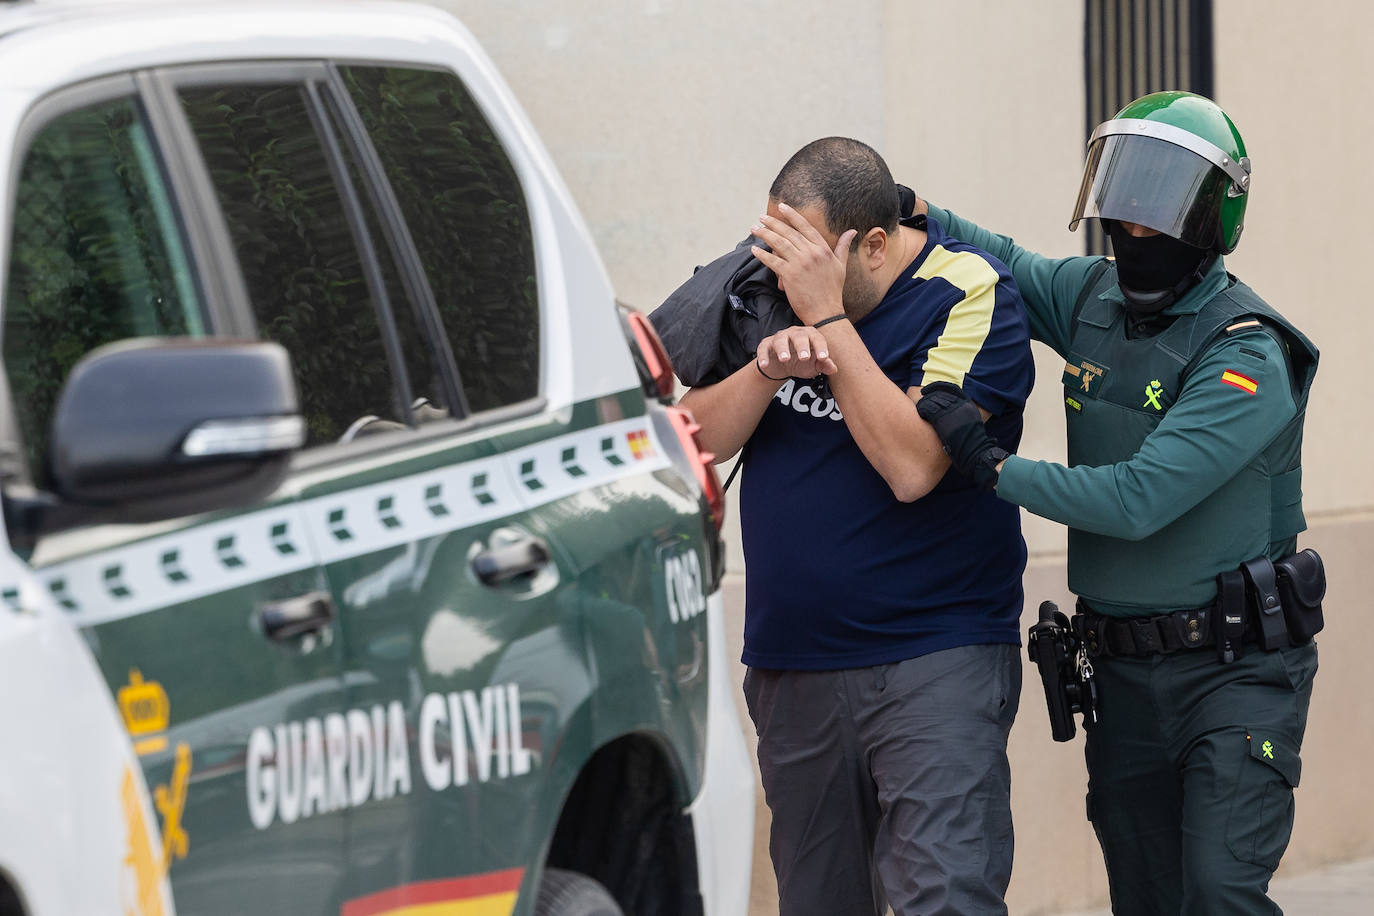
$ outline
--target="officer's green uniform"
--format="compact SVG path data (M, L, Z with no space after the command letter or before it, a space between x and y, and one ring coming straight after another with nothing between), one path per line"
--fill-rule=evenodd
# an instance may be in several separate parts
M1173 321L1158 333L1127 333L1127 314L1114 263L1099 257L1047 259L933 205L929 213L953 235L983 248L1008 264L1025 298L1033 336L1063 355L1069 467L1012 456L1005 460L996 488L999 496L1069 527L1069 586L1093 612L1110 617L1144 617L1208 605L1217 597L1216 575L1262 554L1277 559L1293 553L1302 518L1299 464L1303 415L1317 356L1312 344L1245 286L1227 275L1219 256L1201 280L1164 311ZM1279 912L1264 892L1290 837L1300 748L1316 664L1315 644L1264 653L1251 643L1235 663L1221 664L1214 649L1097 659L1100 722L1087 725L1088 810L1105 853L1114 913L1202 914Z

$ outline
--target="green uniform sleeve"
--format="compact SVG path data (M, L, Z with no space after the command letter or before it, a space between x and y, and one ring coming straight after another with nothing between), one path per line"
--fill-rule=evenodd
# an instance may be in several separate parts
M1074 307L1095 267L1102 262L1101 256L1052 259L1020 247L1010 238L990 232L947 210L928 203L930 216L939 222L954 237L983 249L1008 266L1019 288L1027 308L1032 338L1048 345L1066 360Z
M1148 536L1177 519L1250 463L1296 415L1285 356L1276 340L1259 329L1222 340L1190 371L1175 403L1132 458L1110 466L1068 466L1011 456L1005 461L996 490L999 496L1036 514L1080 530L1134 541Z

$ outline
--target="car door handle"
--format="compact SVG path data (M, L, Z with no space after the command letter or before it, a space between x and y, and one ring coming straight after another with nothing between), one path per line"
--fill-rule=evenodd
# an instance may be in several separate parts
M336 616L335 607L331 594L326 591L313 591L302 595L260 605L257 614L258 620L264 634L273 640L285 641L307 633L320 631L332 622Z
M547 544L539 538L529 535L522 535L516 538L480 551L472 558L471 565L474 572L482 583L489 586L499 586L519 577L531 575L546 567L551 559Z

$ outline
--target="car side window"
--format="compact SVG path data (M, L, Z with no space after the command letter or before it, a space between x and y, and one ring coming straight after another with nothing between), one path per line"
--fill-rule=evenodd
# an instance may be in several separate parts
M348 66L340 69L409 226L461 375L469 407L476 413L536 397L539 389L540 327L532 228L526 201L513 164L483 114L458 77L446 71L388 67Z
M25 155L15 192L13 224L3 307L3 353L10 388L31 471L38 485L47 483L46 450L51 417L58 396L72 366L91 349L121 339L151 336L202 336L205 332L203 313L162 172L136 101L126 96L64 113L38 129Z
M345 441L364 434L404 428L408 411L387 356L377 304L372 299L347 213L301 83L181 87L177 92L204 159L229 230L261 337L281 343L292 356L309 446ZM422 351L426 348L402 342L402 350ZM392 302L393 310L409 308L404 302Z

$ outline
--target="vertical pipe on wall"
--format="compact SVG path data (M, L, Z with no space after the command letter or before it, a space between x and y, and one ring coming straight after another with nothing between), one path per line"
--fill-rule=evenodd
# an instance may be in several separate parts
M1134 98L1164 89L1182 89L1214 98L1213 0L1085 0L1084 37L1084 62L1086 110L1085 138L1101 123ZM1100 254L1107 250L1105 237L1096 221L1089 221L1084 239L1087 254Z
M1213 19L1212 0L1192 0L1192 17L1190 25L1193 52L1190 56L1191 72L1190 77L1191 91L1215 99L1214 62Z

